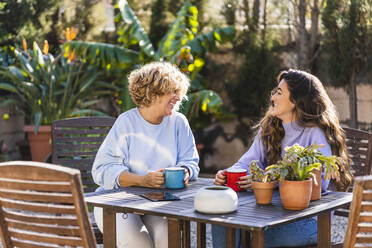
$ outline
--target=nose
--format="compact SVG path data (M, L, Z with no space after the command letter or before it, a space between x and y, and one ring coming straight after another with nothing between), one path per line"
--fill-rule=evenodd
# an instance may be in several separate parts
M276 100L276 93L272 95L271 94L271 99L269 100L273 101Z
M173 100L177 101L177 102L181 100L180 96L178 94L174 94L173 96Z

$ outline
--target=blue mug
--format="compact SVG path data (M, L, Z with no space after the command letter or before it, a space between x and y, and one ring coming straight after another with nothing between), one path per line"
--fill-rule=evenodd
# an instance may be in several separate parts
M165 187L171 189L179 189L184 187L184 172L185 168L181 167L169 167L164 169L164 173Z

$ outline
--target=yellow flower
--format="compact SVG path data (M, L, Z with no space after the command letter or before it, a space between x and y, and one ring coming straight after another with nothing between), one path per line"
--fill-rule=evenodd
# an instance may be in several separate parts
M42 103L40 99L38 100L38 104L40 107Z
M207 110L207 106L210 101L209 99L206 99L203 103L201 107L201 110L204 112L208 111Z
M204 65L204 61L202 59L198 58L194 61L195 66L198 67L202 67Z
M190 72L194 71L195 67L195 65L194 64L190 64L189 66L188 64L188 69Z
M24 51L27 51L27 43L25 39L22 40L23 44L23 47Z
M68 62L70 62L74 59L75 55L75 51L74 50L69 54L68 58Z
M49 50L49 45L47 40L44 41L43 53L46 55L48 54Z
M66 41L71 41L71 33L70 28L66 28L65 35Z
M8 121L10 117L8 113L4 113L6 114L3 114L2 119L6 121L7 119Z
M75 39L78 33L78 29L72 28L71 27L70 35L70 39L73 40Z

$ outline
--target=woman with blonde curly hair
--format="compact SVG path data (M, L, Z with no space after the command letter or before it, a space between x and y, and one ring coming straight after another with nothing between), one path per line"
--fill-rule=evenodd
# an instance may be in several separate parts
M336 155L341 157L347 164L340 167L341 180L330 183L322 177L322 192L328 189L346 191L353 179L349 169L349 158L345 144L345 136L338 119L335 108L319 79L310 73L298 70L288 70L280 73L277 78L278 86L271 94L271 106L259 124L260 128L249 150L231 167L248 169L251 161L256 160L262 169L282 159L285 154L285 147L294 145L296 143L302 146L307 146L316 143L325 145L319 150L325 155ZM312 218L266 230L264 241L265 247L283 247L312 245L317 243L317 220ZM224 228L219 226L212 226L214 248L224 247ZM238 183L240 188L247 189L251 188L251 176L241 177ZM214 183L219 186L225 183L225 177L220 170L216 175Z
M96 156L93 166L92 173L94 181L100 186L98 190L132 186L140 186L154 188L162 187L164 183L163 169L169 167L183 167L185 172L184 182L198 178L199 169L198 165L199 159L191 129L185 116L177 112L181 100L185 99L189 84L188 78L169 62L152 62L130 73L129 78L129 90L131 98L137 107L127 111L119 116L101 146ZM168 232L167 220L161 217L148 215L140 216L133 214L117 214L117 241L118 247L168 247L166 236ZM102 231L102 208L95 208L94 213L98 226Z

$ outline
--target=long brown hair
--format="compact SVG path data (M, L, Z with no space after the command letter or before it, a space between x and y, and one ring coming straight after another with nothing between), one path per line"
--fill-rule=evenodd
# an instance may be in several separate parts
M332 153L342 158L346 162L340 167L341 181L335 182L336 190L346 191L352 182L352 175L349 168L349 156L346 149L344 132L340 125L338 117L336 112L335 107L326 92L322 84L318 78L311 74L303 71L290 69L292 70L282 71L277 78L278 85L281 80L286 81L290 96L290 101L295 105L294 110L297 124L303 127L312 127L316 126L320 128L324 131L327 140L331 147ZM285 133L281 120L271 114L270 107L259 125L261 128L261 138L267 153L267 157L269 165L275 163L281 159L281 142L284 137Z

